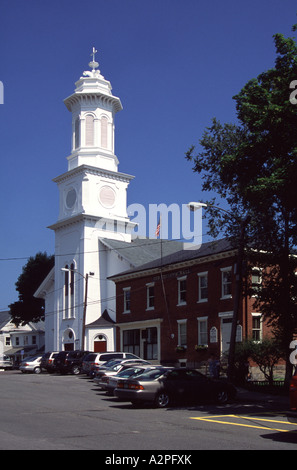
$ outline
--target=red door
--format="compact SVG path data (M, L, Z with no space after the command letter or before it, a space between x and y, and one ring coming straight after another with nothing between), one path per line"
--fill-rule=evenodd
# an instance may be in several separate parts
M102 340L104 341L94 341L94 352L106 352L107 348L107 344L106 340Z

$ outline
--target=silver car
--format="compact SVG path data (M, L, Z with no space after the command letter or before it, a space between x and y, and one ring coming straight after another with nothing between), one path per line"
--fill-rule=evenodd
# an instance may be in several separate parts
M106 390L107 394L112 396L114 395L114 391L118 386L119 383L124 380L129 378L138 379L140 375L146 372L151 369L161 367L156 365L143 365L139 364L139 365L130 366L130 367L122 370L115 375L109 376L102 376L101 388Z
M112 376L117 374L121 371L128 368L139 364L140 365L152 365L149 362L142 359L129 359L127 360L118 360L111 365L110 367L106 368L102 368L102 370L98 370L94 379L93 379L97 384L100 388L101 386L102 378L104 378L107 376Z
M0 358L0 369L12 369L13 365L13 362L8 356L4 355L1 357Z
M42 371L41 365L42 355L36 355L38 356L29 357L25 359L21 363L19 367L19 368L23 373L28 372L37 373L35 374L40 374Z
M146 372L139 377L127 379L118 383L117 387L114 392L115 396L130 401L134 404L145 402L152 402L155 406L163 408L178 402L182 404L195 403L202 401L214 401L220 404L224 404L235 397L236 393L235 387L230 383L218 380L210 379L194 369L180 368L164 369L160 368Z

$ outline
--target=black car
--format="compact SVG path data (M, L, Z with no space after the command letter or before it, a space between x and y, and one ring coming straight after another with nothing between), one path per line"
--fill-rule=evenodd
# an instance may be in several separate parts
M207 377L195 369L179 368L168 371L160 380L160 388L155 398L155 404L159 407L165 407L173 403L194 403L214 401L220 404L224 404L233 399L236 395L236 388L230 383L224 380L216 380Z
M83 359L86 355L90 353L89 351L83 351L77 350L75 351L63 351L59 352L59 353L55 359L56 370L62 374L70 373L76 375L80 374Z

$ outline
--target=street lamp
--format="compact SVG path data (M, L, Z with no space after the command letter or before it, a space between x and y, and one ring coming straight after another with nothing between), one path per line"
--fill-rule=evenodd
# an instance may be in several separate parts
M82 333L81 346L81 350L84 351L85 341L85 331L86 315L87 303L88 283L89 275L94 275L94 273L93 272L87 273L84 275L77 271L78 270L67 268L61 268L61 271L68 272L73 272L79 275L83 278L85 279L85 292L84 303L83 314Z
M250 220L250 216L248 215L243 219L235 217L240 227L239 242L238 246L237 261L237 265L235 281L235 286L234 303L232 323L231 333L230 340L230 345L228 357L228 378L232 381L234 373L235 351L237 324L238 317L240 304L240 298L242 290L243 262L244 252L244 242L245 230L247 225ZM234 215L229 211L220 207L210 204L203 203L199 202L191 202L187 205L192 212L202 207L212 207L216 209L220 210L228 214L229 216L234 218Z

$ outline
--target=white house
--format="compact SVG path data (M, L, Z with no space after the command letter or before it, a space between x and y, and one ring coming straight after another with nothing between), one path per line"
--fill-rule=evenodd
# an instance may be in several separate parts
M135 225L129 220L127 212L127 190L133 176L118 171L119 162L115 152L115 116L122 108L120 99L112 94L111 84L100 73L93 48L93 61L89 63L91 70L85 72L76 83L75 92L63 101L72 115L72 149L68 161L68 170L54 179L59 191L59 209L58 220L49 227L55 234L55 266L37 290L34 296L45 299L45 351L80 349L99 351L116 349L115 322L116 303L114 283L106 278L110 276L160 257L160 241L142 238L132 239L131 232ZM167 242L162 243L163 255L181 249L179 242Z
M20 326L17 327L12 321L11 316L9 311L5 312L0 312L0 358L4 355L11 356L15 363L20 362L25 357L33 355L38 351L44 351L45 337L44 332L45 326L43 321L35 323L30 322L26 325Z

